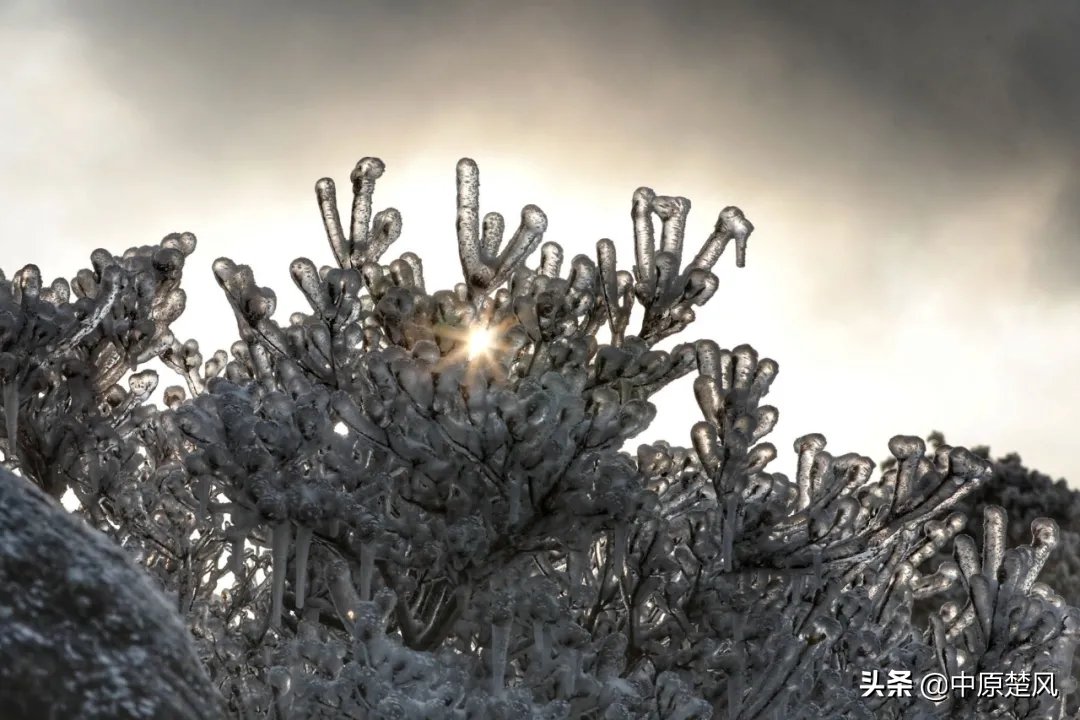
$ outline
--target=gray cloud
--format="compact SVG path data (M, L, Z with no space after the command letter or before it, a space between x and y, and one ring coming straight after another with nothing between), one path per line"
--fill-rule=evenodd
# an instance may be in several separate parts
M1071 2L913 2L550 3L519 7L493 2L10 2L0 8L0 62L11 71L0 104L0 195L9 209L0 220L0 264L6 268L34 259L50 274L72 274L96 245L117 249L189 228L201 236L190 307L180 327L216 347L232 337L221 298L209 276L209 262L222 253L253 265L262 283L279 288L282 307L297 307L285 269L299 253L327 262L310 188L321 175L343 176L360 155L379 154L389 165L377 197L405 214L403 247L424 253L432 276L453 282L453 164L462 154L477 157L483 173L485 202L507 214L529 201L549 210L552 237L578 253L609 235L628 253L628 196L640 183L691 197L693 238L703 238L721 206L740 203L758 226L746 271L722 270L722 293L703 314L697 331L730 346L747 340L783 362L775 401L783 411L777 445L807 431L822 430L840 447L879 455L889 434L941 428L954 443L990 443L1002 451L1016 449L1047 472L1080 477L1080 464L1062 427L1077 423L1080 301L1080 151L1075 133L1080 106L1079 6ZM661 433L677 440L694 412L684 387L661 407Z

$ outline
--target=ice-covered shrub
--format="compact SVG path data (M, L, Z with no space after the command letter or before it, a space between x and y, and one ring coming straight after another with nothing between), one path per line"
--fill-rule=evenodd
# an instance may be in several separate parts
M99 250L75 282L79 299L72 304L61 280L46 292L31 267L2 287L0 363L10 466L55 494L72 486L91 521L130 550L175 598L233 718L647 718L651 719L1057 717L1070 691L1078 612L1036 579L1062 534L1053 519L1033 519L1030 537L1006 539L1006 513L986 504L978 543L966 534L961 504L992 475L988 460L965 450L899 435L888 442L894 463L875 479L873 461L859 454L832 454L817 433L798 439L793 478L768 469L779 451L766 440L779 411L764 402L779 366L747 345L726 348L709 339L660 344L686 330L720 286L714 269L730 243L741 268L753 227L738 208L726 207L696 254L683 247L689 201L639 188L632 198L633 267L621 270L615 242L600 239L593 254L566 259L561 245L544 241L546 215L529 204L508 239L502 215L480 215L478 169L469 159L457 166L457 236L463 281L450 289L429 290L418 255L384 258L403 230L397 210L373 211L372 196L383 162L366 157L354 168L348 228L343 225L332 180L315 185L334 264L298 258L290 271L310 307L279 323L275 293L257 284L250 268L221 257L212 268L236 316L239 340L206 360L195 341L179 342L167 328L184 304L177 282L195 239L185 233L116 258ZM689 374L701 415L685 448L657 440L623 450L650 427L655 392ZM1026 673L1054 683L1057 694L952 692L931 699L918 683L936 672L948 678ZM156 355L184 381L166 389L163 410L146 403L157 373L137 368ZM53 438L71 412L79 419L64 440ZM890 677L889 692L878 692L867 678Z

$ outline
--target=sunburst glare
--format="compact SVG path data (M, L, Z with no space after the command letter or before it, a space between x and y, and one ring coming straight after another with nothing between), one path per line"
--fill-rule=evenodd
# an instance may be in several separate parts
M486 327L479 327L470 331L468 339L467 353L470 360L473 360L485 356L493 349L494 343L494 335L491 329Z

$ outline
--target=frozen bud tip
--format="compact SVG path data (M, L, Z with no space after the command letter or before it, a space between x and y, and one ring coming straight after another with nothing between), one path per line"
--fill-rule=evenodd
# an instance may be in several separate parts
M456 171L459 176L476 176L478 173L478 168L477 164L473 159L466 157L459 160L456 166Z
M947 559L941 562L937 569L936 573L952 582L957 581L960 577L961 572L959 566L955 561Z
M796 453L811 452L817 453L823 451L827 443L825 436L819 433L812 433L797 438L794 443L794 449Z
M385 165L381 159L373 157L365 157L358 162L351 173L350 178L354 185L365 179L369 179L373 180L381 177L385 169Z
M924 454L926 448L925 443L921 438L914 436L907 436L897 435L890 439L888 446L890 451L897 459L902 460L912 457L920 456Z
M949 452L949 467L951 474L963 479L974 479L982 476L991 470L991 466L987 461L964 448L952 448Z
M525 206L522 210L521 215L521 220L523 225L527 229L534 232L544 232L547 228L547 218L544 212L538 206L530 204Z
M1058 524L1051 518L1040 517L1033 520L1031 524L1031 530L1034 544L1040 546L1045 546L1052 549L1058 545L1060 534L1060 530Z
M226 279L235 273L236 269L235 263L230 259L226 257L220 257L215 260L212 265L212 269L216 277L220 280Z
M665 220L685 214L689 212L690 202L686 197L656 196L652 203L653 210L661 219Z
M718 219L715 225L715 230L730 235L735 238L746 238L753 232L754 228L753 224L747 219L740 208L733 206L728 206L719 213Z
M196 248L197 244L197 238L192 232L181 232L179 233L171 233L165 236L160 243L163 248L175 249L179 251L185 256L192 254Z

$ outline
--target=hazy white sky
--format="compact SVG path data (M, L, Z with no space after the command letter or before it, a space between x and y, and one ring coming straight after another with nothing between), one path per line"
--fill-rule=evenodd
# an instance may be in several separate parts
M388 169L376 192L376 204L402 210L405 233L390 255L412 250L424 256L429 287L447 286L459 279L454 234L454 163L469 155L481 165L483 211L497 210L512 219L526 202L539 204L549 215L549 236L572 254L593 252L598 237L614 238L627 269L631 262L630 196L639 184L692 199L687 253L705 239L721 207L738 204L757 226L743 271L726 256L717 268L722 287L691 332L730 347L748 341L782 367L771 401L780 408L777 470L793 472L792 439L807 432L823 432L835 453L855 451L882 459L889 436L942 430L953 444L990 444L997 454L1018 450L1029 466L1080 482L1080 236L1080 4L1072 2L902 2L612 3L378 2L0 2L0 266L9 273L32 261L51 277L72 277L96 246L118 252L182 229L197 233L200 245L185 276L190 302L177 334L199 339L207 353L236 339L232 314L212 278L210 263L221 255L252 265L261 284L277 289L281 318L303 305L288 276L288 263L299 255L330 263L312 190L315 179L331 174L344 191L353 162L367 154L384 158ZM685 445L697 414L688 379L663 396L652 435Z

